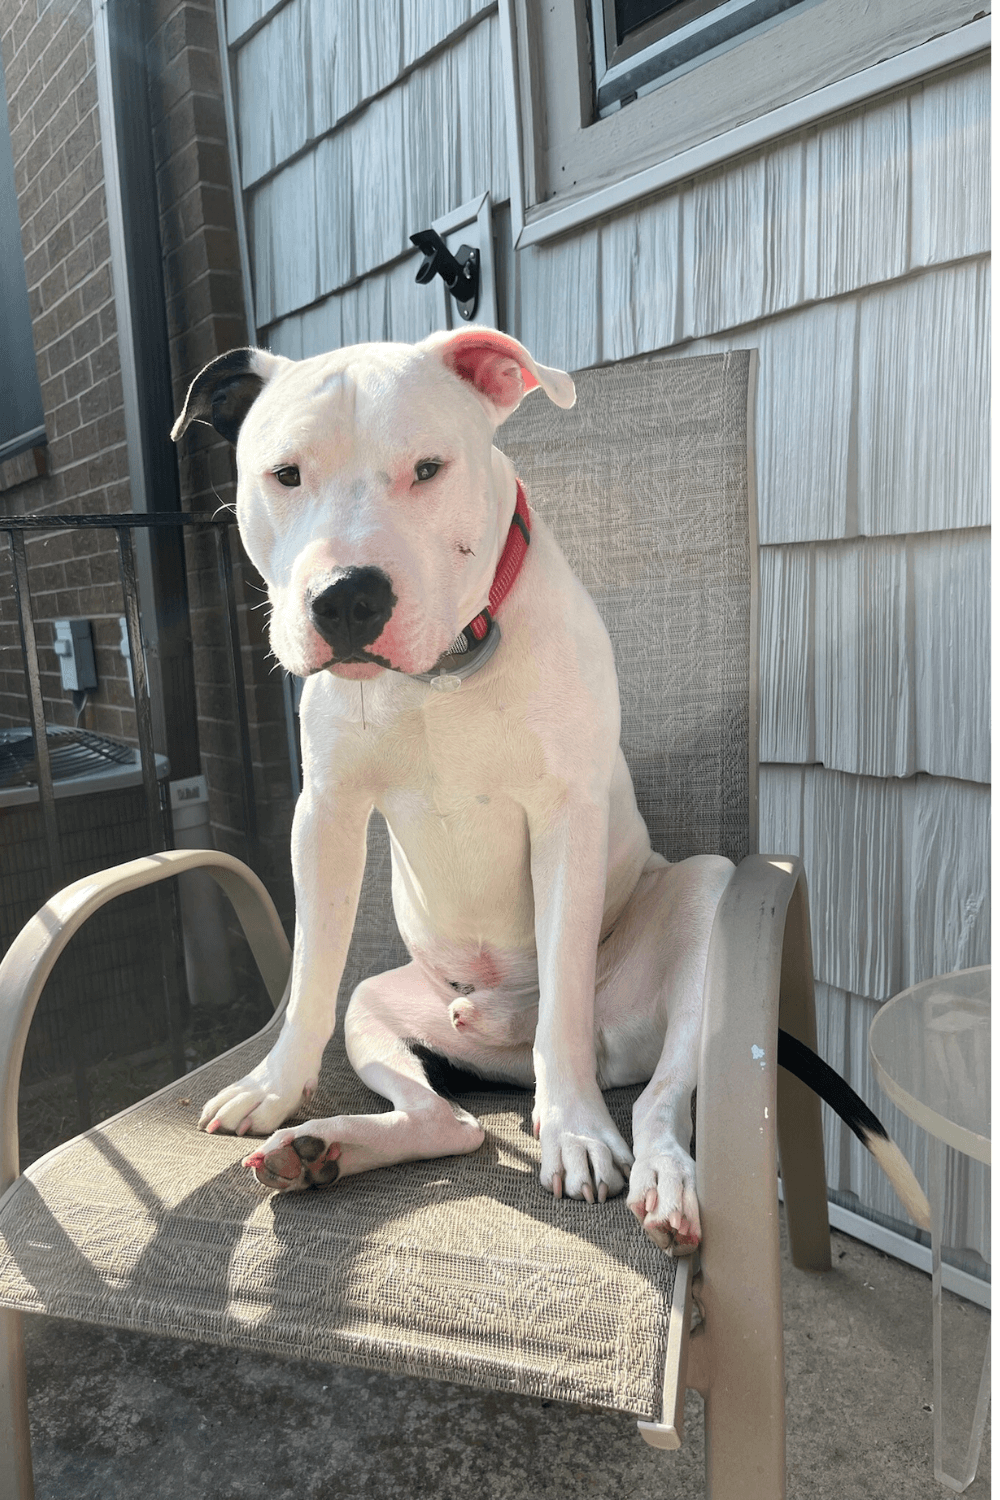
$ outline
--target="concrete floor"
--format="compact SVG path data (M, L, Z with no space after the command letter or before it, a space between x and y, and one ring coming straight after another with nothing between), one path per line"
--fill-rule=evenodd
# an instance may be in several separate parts
M689 1394L687 1445L677 1454L655 1453L642 1442L630 1417L307 1363L271 1363L227 1351L28 1318L28 1366L37 1500L368 1500L573 1500L577 1497L695 1500L704 1494L700 1401ZM932 1378L929 1277L835 1232L832 1272L817 1278L784 1265L789 1500L941 1500L949 1493L934 1481L932 1467ZM951 1308L959 1343L979 1371L989 1314L958 1300ZM989 1495L989 1433L976 1479L965 1495L976 1500Z

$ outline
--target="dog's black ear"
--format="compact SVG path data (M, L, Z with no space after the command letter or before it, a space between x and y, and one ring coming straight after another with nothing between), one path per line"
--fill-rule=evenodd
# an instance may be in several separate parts
M272 372L270 366L278 364L277 358L267 351L248 347L230 351L216 358L202 369L190 386L183 409L171 431L173 441L178 442L192 421L210 423L228 441L235 446L244 418Z

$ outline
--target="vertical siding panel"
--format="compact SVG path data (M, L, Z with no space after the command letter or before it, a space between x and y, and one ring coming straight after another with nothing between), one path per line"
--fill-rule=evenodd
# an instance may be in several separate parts
M516 262L518 321L517 336L540 362L570 371L594 365L600 360L599 251L599 231L595 229L571 239L561 240L550 246L531 246L518 253Z
M911 97L913 171L913 223L911 265L920 267L990 251L990 73L989 64L923 84Z
M968 1246L976 1250L988 1265L991 1260L991 1224L990 1169L984 1164L963 1157L967 1174L967 1182L963 1202L956 1206L951 1218L949 1227L953 1244Z
M825 767L868 776L905 777L920 771L982 783L989 781L989 542L986 530L803 547L761 549L761 760L821 764Z
M339 0L332 5L326 0L309 0L309 20L308 63L310 68L314 129L317 135L330 130L362 101L361 48L358 39L359 18L358 14L359 0Z
M350 127L350 139L355 202L356 267L359 274L372 270L409 248L406 232L406 183L403 112L404 94L402 90L394 90L373 103Z
M779 856L802 856L804 848L804 767L792 765L761 765L759 780L759 842L761 851ZM814 900L812 894L809 900L812 908Z
M851 460L851 440L857 313L854 300L817 306L732 333L708 337L667 352L669 356L683 357L738 348L757 348L759 355L756 421L758 533L761 546L843 537L851 527L854 499L854 471Z
M302 348L302 356L308 357L335 350L344 344L342 324L341 297L336 295L325 299L300 315Z
M848 1035L849 996L841 990L816 982L817 1052L828 1064L845 1078L849 1070ZM850 1189L849 1130L832 1109L824 1108L822 1114L827 1185L830 1189L845 1191Z
M350 138L344 131L321 139L314 151L315 196L316 200L317 278L318 294L332 291L353 280L357 274L355 251L355 190L353 157Z
M345 346L365 342L384 340L389 337L390 312L386 277L381 276L371 276L344 291L341 295L342 340Z
M389 86L398 76L401 69L402 49L401 0L353 0L357 7L357 24L355 38L358 51L361 99L367 99ZM329 0L318 0L322 4L329 4Z
M969 783L919 776L915 778L912 844L908 852L904 897L905 942L903 984L908 985L939 974L990 962L989 862L990 858L990 788Z
M813 308L765 326L738 340L743 347L756 342L760 349L757 432L759 475L759 535L762 544L842 537L847 530L851 499L852 476L849 465L856 310L853 301Z
M909 544L914 580L914 657L916 704L916 759L918 770L983 783L990 782L990 538L986 529L910 537Z
M438 299L428 293L428 288L417 284L415 278L420 259L416 255L401 262L386 275L389 312L389 338L402 342L418 342L439 327Z
M764 223L762 227L764 271L763 310L765 315L795 306L803 301L805 238L804 206L805 149L801 138L774 147L764 155Z
M311 136L312 71L310 64L308 13L300 0L287 5L238 52L236 60L238 114L242 180L247 187L299 149Z
M825 983L859 994L885 999L903 987L902 921L905 899L903 847L907 839L906 821L912 817L913 783L853 776L812 766L804 770L803 854L812 896L813 942L817 977Z
M442 122L449 117L457 60L448 52L426 67L418 69L408 78L404 87L403 122L404 148L402 163L406 181L406 235L428 227L434 219L465 201L460 185L459 165L451 129L442 129Z
M858 464L858 529L865 534L889 534L988 525L988 341L989 267L983 262L971 262L871 293L862 299L859 356Z
M316 214L317 206L314 157L311 153L302 157L254 190L249 199L249 227L255 270L256 326L266 326L279 317L316 299L321 294Z
M814 558L811 546L782 548L766 547L760 550L760 760L806 764L816 761L814 654Z
M765 311L764 219L766 170L762 155L699 178L683 195L683 336L694 338L758 319Z
M908 612L912 607L905 548L899 541L867 540L818 549L816 563L816 758L827 767L873 776L902 777L914 774L915 764L914 686L909 645Z
M474 5L471 0L435 0L435 4L428 4L426 0L402 0L401 13L403 66L408 66L443 40L467 20L482 1Z
M226 32L228 41L231 47L249 30L266 16L272 10L282 4L282 0L226 0Z
M270 232L272 217L269 210L273 183L267 183L246 196L247 235L253 275L255 325L259 328L267 326L275 317L274 255Z
M274 353L293 359L298 359L314 350L304 348L303 333L303 314L291 314L258 335L260 344Z
M494 201L503 201L509 194L506 146L506 117L502 83L498 18L494 15L475 27L446 55L451 65L451 83L444 107L444 121L454 113L458 116L445 131L451 151L457 151L459 203L466 202L488 190Z
M819 127L806 135L806 218L805 295L809 300L826 298L904 274L908 261L909 201L909 112L906 98L869 107L830 125Z
M679 195L673 195L643 206L635 212L612 220L600 228L603 326L602 357L606 360L618 360L673 344L679 337L679 272L681 219Z

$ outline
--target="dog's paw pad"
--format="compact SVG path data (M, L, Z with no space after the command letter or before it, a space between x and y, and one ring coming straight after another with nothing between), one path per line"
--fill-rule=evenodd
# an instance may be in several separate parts
M330 1185L338 1179L339 1167L340 1145L328 1143L315 1135L291 1136L269 1149L265 1146L250 1154L242 1164L252 1170L258 1181L266 1187L279 1191L299 1190Z

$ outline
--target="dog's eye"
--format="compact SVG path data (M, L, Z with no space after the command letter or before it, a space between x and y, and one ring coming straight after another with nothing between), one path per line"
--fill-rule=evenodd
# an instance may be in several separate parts
M284 487L296 487L300 485L300 475L298 467L293 465L283 466L274 471L274 476Z
M417 464L414 471L417 481L422 482L429 480L437 473L441 466L440 461L428 460L423 460Z

